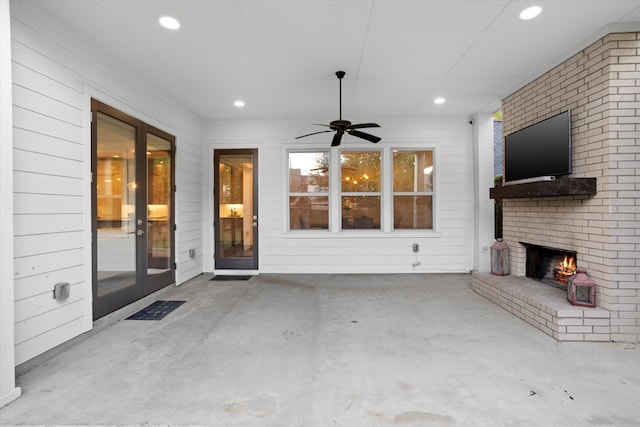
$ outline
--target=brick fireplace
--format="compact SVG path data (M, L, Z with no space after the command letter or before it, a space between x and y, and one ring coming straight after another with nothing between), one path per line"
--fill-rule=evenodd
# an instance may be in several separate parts
M569 109L572 114L572 174L561 184L547 183L515 185L494 197L503 199L503 238L510 250L511 275L502 277L473 273L474 290L559 340L640 342L640 214L640 136L640 33L617 33L607 35L503 100L503 136ZM569 304L562 290L549 287L527 277L527 249L529 245L557 248L576 255L576 264L587 270L590 278L597 284L597 308L580 308ZM582 186L588 180L594 184L594 191L569 191Z

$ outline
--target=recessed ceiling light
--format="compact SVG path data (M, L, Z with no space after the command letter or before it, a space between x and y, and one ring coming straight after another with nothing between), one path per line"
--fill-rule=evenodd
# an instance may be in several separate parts
M439 97L433 100L435 101L432 101L436 104L442 104L446 102L445 98L441 97Z
M521 20L527 20L532 19L536 17L541 13L542 9L541 7L537 6L532 6L522 11L519 16Z
M164 27L168 29L175 30L179 29L180 27L180 22L176 19L172 17L168 16L164 16L159 19L159 23Z
M234 106L239 107L237 108L241 108L245 106L245 102L241 100L237 100L234 102Z

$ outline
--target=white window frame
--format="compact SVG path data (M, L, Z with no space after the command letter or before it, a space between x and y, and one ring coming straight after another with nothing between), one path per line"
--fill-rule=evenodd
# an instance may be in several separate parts
M286 217L286 229L288 233L326 233L332 230L332 200L331 196L332 190L332 151L326 148L310 148L306 149L290 149L286 150L285 173L286 197L285 195ZM290 191L290 170L289 163L290 155L295 153L308 154L326 153L328 157L329 168L328 179L328 192L294 192ZM292 229L290 224L291 216L291 207L290 203L291 197L327 197L328 203L328 229Z
M282 171L284 189L283 194L283 232L285 236L293 238L302 238L312 236L319 238L329 238L338 234L342 237L376 237L383 233L400 237L401 236L440 237L438 208L439 190L438 177L439 153L438 144L433 143L418 145L414 143L405 145L401 143L390 146L358 147L343 146L332 148L313 146L303 147L283 147L282 153L285 159ZM381 207L380 212L381 229L348 229L342 230L342 220L341 203L342 189L340 184L341 172L341 155L342 151L352 152L373 151L381 153L381 190L379 194ZM433 163L433 188L431 192L407 193L407 195L432 195L432 229L394 229L393 218L393 198L395 194L402 195L393 191L393 151L431 151ZM329 160L329 193L297 193L289 191L289 153L319 153L326 152ZM306 229L302 230L290 228L290 219L291 215L289 201L291 195L314 196L328 196L328 229Z
M389 203L390 207L391 229L394 232L416 232L421 231L428 232L435 231L436 227L436 222L435 218L436 214L435 206L436 198L436 173L437 169L436 164L436 150L433 148L402 148L396 147L391 149L389 153L390 161L390 174L391 178L390 187L390 199ZM393 168L394 167L393 158L395 152L411 153L420 152L430 151L432 163L431 181L432 187L431 191L396 192L393 188L394 185L393 180L395 175ZM395 228L395 221L394 202L396 196L431 196L431 228L420 228L416 229L412 228ZM416 168L416 175L421 172Z

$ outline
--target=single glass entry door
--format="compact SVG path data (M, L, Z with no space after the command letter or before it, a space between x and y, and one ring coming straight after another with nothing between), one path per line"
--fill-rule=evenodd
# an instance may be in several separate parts
M215 150L214 154L215 208L214 224L216 237L215 242L215 269L257 269L257 232L258 228L257 201L257 150Z
M93 266L93 303L94 319L102 317L175 281L174 258L175 235L174 228L174 137L94 100L92 104L92 176Z

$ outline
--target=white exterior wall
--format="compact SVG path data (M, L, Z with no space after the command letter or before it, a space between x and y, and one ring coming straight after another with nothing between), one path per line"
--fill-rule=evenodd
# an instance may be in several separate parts
M200 157L202 126L198 117L159 95L155 89L146 86L143 78L126 74L60 28L55 28L28 2L11 2L12 21L14 177L15 363L20 364L90 329L92 325L91 247L90 208L90 101L92 97L176 136L177 224L177 284L202 272L201 215L201 164ZM71 282L70 298L60 302L52 298L53 285L60 281ZM196 259L188 259L188 249L196 249Z
M10 19L10 5L9 0L0 0L0 176L0 408L6 405L21 395L21 389L16 387L14 365L14 299L13 276L13 204L12 195L13 191L12 120L11 54Z
M203 179L208 183L202 196L210 199L213 192L213 150L231 148L258 148L259 198L259 271L265 273L361 273L466 272L474 269L474 174L473 131L468 118L375 119L382 127L374 132L384 140L376 145L346 136L340 148L353 149L383 148L388 161L392 148L435 149L434 216L435 231L395 231L356 230L329 232L315 230L287 232L287 184L286 155L287 149L305 148L314 149L327 149L331 139L325 135L297 140L292 138L310 131L309 124L314 120L276 121L229 121L209 123L205 128ZM204 220L206 260L205 271L214 271L213 258L213 207L209 201ZM390 192L383 194L383 223L390 229ZM411 247L414 242L420 244L420 250L416 257ZM391 172L389 161L386 171ZM421 263L413 268L415 262ZM382 186L388 189L388 183Z

